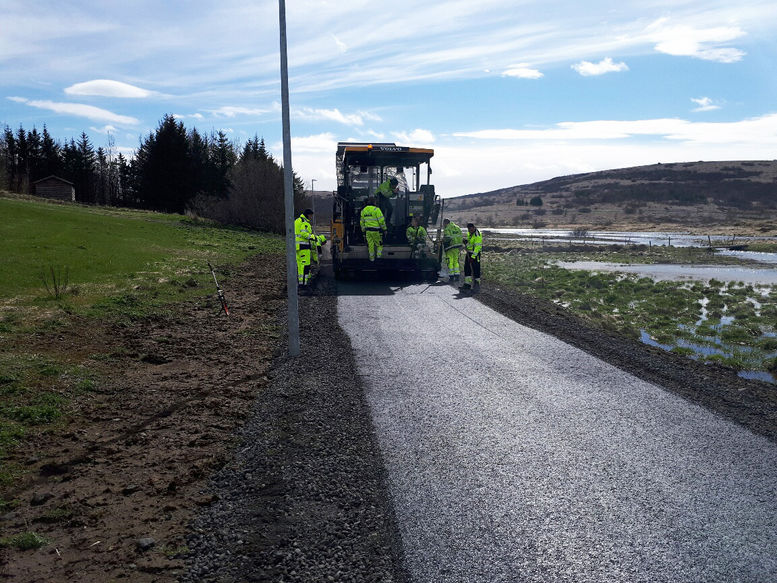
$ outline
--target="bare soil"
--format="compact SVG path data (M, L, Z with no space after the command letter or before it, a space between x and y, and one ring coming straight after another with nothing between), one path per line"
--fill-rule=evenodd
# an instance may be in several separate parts
M16 451L15 460L30 472L21 486L3 496L19 500L19 506L1 517L3 536L32 531L46 538L50 543L39 550L0 549L0 580L102 582L125 578L138 582L175 580L184 566L186 528L196 511L214 501L200 493L208 478L228 460L237 432L268 380L266 376L278 343L278 313L285 309L283 260L256 257L229 280L228 295L233 313L227 318L214 297L177 307L169 317L145 320L127 328L75 321L58 335L29 338L29 350L70 356L69 360L103 368L104 378L97 390L76 399L66 428L41 435L25 451ZM153 537L154 547L142 552L138 540ZM110 354L108 362L89 360L95 354Z
M403 581L403 571L381 465L347 337L336 324L336 283L322 276L314 296L301 298L303 358L293 363L285 356L281 326L285 320L284 264L277 256L249 260L224 285L233 313L228 319L213 298L178 306L169 317L145 320L130 328L73 325L71 333L30 339L31 346L72 354L75 362L97 352L113 354L100 389L78 400L67 428L46 434L15 457L30 470L29 479L12 494L21 504L1 517L3 534L34 530L50 542L39 550L0 549L0 580L25 582L129 580L135 582L207 581ZM770 439L777 440L777 389L767 384L739 379L732 370L701 364L591 328L553 304L486 284L478 299L522 324L540 329L737 422ZM154 538L153 546L143 551L141 539Z

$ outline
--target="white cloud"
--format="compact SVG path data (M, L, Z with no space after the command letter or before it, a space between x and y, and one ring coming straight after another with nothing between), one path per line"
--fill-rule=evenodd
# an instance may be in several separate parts
M64 92L69 95L94 96L114 97L123 98L145 98L151 96L153 92L125 83L117 81L102 79L89 81L75 84L65 89Z
M175 118L180 120L189 119L193 119L198 120L205 119L203 115L199 113L189 114L183 114L176 113L172 114Z
M294 117L310 121L332 121L346 125L355 126L360 126L364 125L365 120L374 121L382 121L378 115L362 111L351 114L344 114L338 109L299 108L294 111Z
M85 118L100 122L108 122L123 125L137 125L140 121L135 117L119 115L104 109L84 104L56 102L45 100L29 100L24 98L12 97L11 100L19 103L23 103L29 106L52 111L56 113L76 116Z
M571 68L583 76L595 76L602 75L607 73L616 72L628 71L629 69L625 62L614 63L611 57L607 57L596 63L586 61L582 61L571 66Z
M417 147L430 146L435 143L435 137L431 131L423 129L416 129L409 132L391 132L399 146L400 145L404 145Z
M704 144L772 144L777 146L777 113L733 122L692 122L676 118L667 118L619 121L611 120L601 120L582 122L562 122L548 128L528 130L500 129L453 133L454 137L517 142L562 141L600 142L641 138L656 138L675 141Z
M90 126L90 130L94 131L94 132L107 135L111 134L115 134L117 130L114 126L110 125L106 125L101 128Z
M218 117L234 118L240 116L261 116L274 111L266 108L251 108L236 106L223 106L214 110L208 110L209 112Z
M511 65L508 69L503 72L503 76L513 77L525 79L538 79L544 77L543 73L536 69L531 68L528 64L522 62L521 64Z
M739 48L721 46L721 44L743 37L746 33L740 27L722 26L706 28L696 28L684 25L672 26L665 26L668 19L660 19L648 27L652 37L656 42L655 49L659 52L675 56L687 56L724 63L733 63L741 60L746 53Z
M348 49L347 45L339 39L336 35L332 34L332 39L334 40L337 47L340 53L346 53Z
M436 190L444 197L487 191L576 173L649 164L700 160L771 159L777 146L777 113L765 116L726 123L695 123L680 119L656 119L623 121L601 120L586 122L567 122L538 130L494 130L478 132L464 132L437 138L435 144L425 144L418 141L424 134L413 132L396 132L391 138L401 145L434 146L435 155L432 161ZM316 189L324 190L336 188L333 159L337 141L333 134L292 138L294 170L305 180L316 178ZM282 145L277 143L274 151L282 152ZM352 141L366 141L355 137Z
M332 159L332 163L334 166L334 155L337 145L337 140L333 133L322 133L322 134L306 136L298 136L292 138L292 158L294 158L294 154L298 152L325 152L331 155ZM282 151L282 143L276 146L279 151Z
M708 97L702 97L700 98L691 98L691 101L697 104L698 107L695 108L691 111L696 112L712 111L715 110L720 109L721 106L714 103L712 99Z

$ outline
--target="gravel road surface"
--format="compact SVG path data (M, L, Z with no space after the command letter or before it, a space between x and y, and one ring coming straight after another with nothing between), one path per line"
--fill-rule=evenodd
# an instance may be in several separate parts
M338 284L338 318L353 346L386 470L407 569L413 582L614 581L777 581L777 443L541 332L522 326L446 285Z

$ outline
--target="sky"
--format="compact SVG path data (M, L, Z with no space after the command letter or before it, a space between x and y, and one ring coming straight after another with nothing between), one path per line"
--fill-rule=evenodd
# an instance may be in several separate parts
M335 149L338 141L383 142L434 148L433 183L443 197L482 192L577 173L663 162L777 159L777 3L773 0L717 1L650 0L590 1L516 0L286 0L286 10L293 168L310 189L335 190ZM0 126L46 129L58 140L68 141L86 131L93 144L130 156L167 113L204 133L222 130L239 145L258 135L278 160L283 159L282 139L278 1L151 0L94 1L0 0Z

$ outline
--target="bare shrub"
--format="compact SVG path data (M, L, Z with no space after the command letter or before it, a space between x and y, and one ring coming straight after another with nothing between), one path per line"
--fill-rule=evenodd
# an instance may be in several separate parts
M41 278L45 288L49 294L58 300L62 298L65 293L67 293L69 284L69 266L55 268L52 264L47 271L45 268L41 270Z

